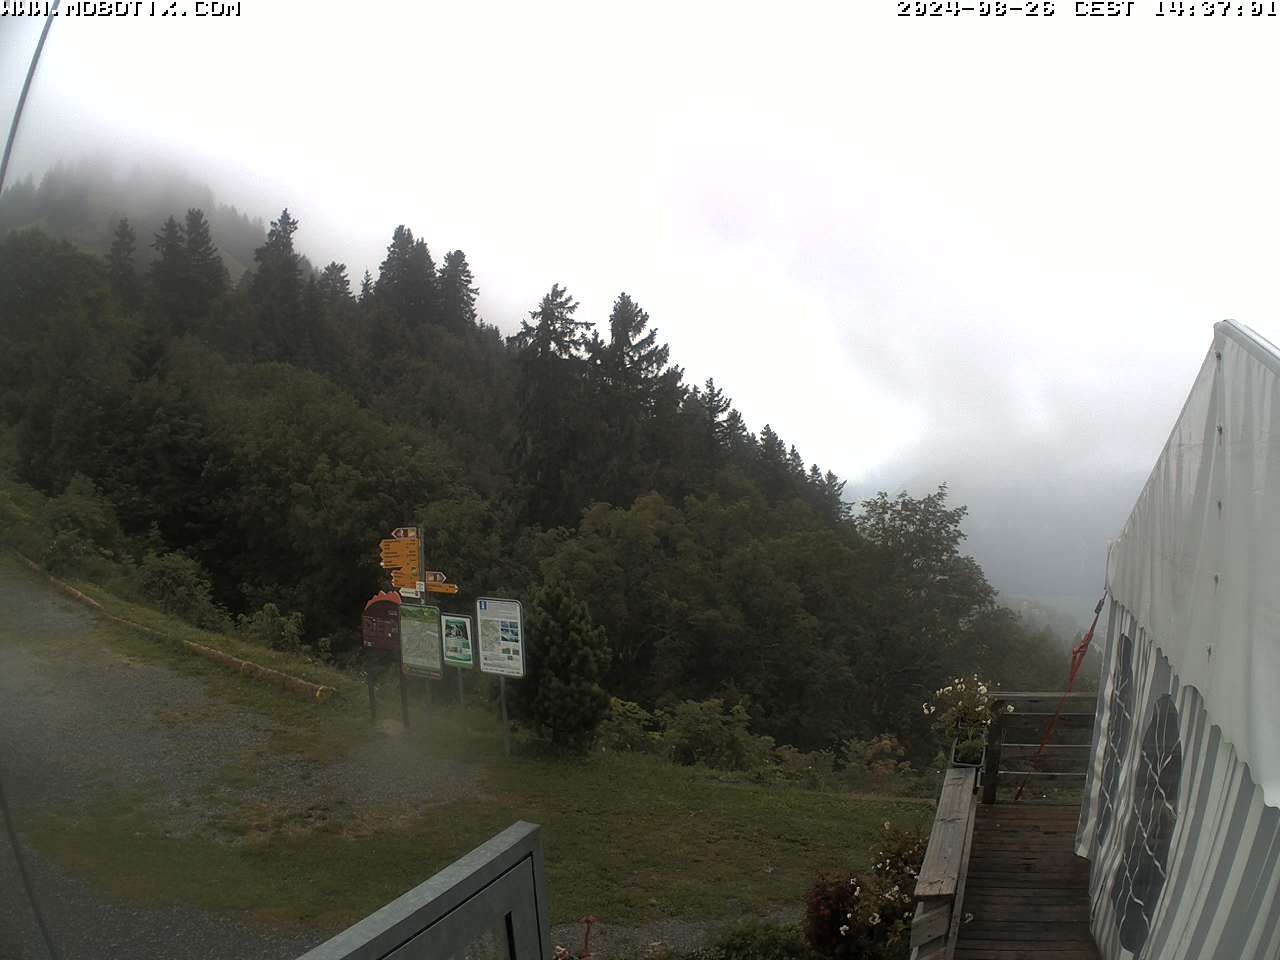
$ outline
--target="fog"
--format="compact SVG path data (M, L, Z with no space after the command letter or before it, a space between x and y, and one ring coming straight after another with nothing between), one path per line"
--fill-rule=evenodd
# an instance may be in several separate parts
M1280 204L1270 92L1276 89L1275 20L1179 21L1137 9L1129 19L1078 19L1064 3L1054 18L896 17L897 3L766 5L398 4L245 3L236 19L64 18L54 23L13 158L16 176L91 154L124 170L137 161L175 166L213 187L218 198L269 220L285 205L302 223L297 243L315 264L343 260L353 278L376 268L394 225L405 222L437 252L460 246L477 272L482 316L509 331L554 281L568 286L588 319L605 320L612 297L625 288L647 309L691 382L714 376L757 431L766 421L807 458L846 477L855 496L904 488L922 495L944 481L969 510L969 546L1003 593L1056 598L1083 618L1102 585L1106 538L1119 530L1178 412L1218 320L1231 316L1277 338L1280 294L1272 278ZM13 102L39 22L28 19L0 25L4 107Z

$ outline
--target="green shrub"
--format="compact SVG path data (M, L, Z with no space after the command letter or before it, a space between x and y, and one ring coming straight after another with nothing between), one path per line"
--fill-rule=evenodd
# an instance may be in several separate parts
M754 771L767 766L772 758L774 743L771 737L753 735L749 732L750 716L747 705L741 701L727 710L722 699L711 699L706 701L685 701L658 713L661 732L659 741L661 752L678 763L689 765L701 764L713 768L732 771Z
M804 752L790 745L783 745L774 749L771 766L775 778L813 789L828 788L839 781L835 769L835 754L829 750L821 750L810 752Z
M609 716L601 724L597 732L597 743L601 749L617 752L652 752L658 744L658 735L654 729L655 719L652 714L636 703L611 697Z
M126 558L124 547L126 541L112 503L98 492L92 481L78 474L70 481L62 494L49 500L44 507L43 525L47 538L40 560L50 571L63 574L75 572L101 574Z
M227 614L212 601L210 579L198 562L182 553L174 552L159 553L149 550L139 566L137 577L137 590L144 601L166 612L198 626L210 629L224 629L227 625Z
M276 650L297 651L301 649L304 629L304 615L300 612L295 611L283 616L274 603L267 603L251 616L241 615L238 619L237 629L250 642Z
M716 960L816 960L816 956L798 925L781 925L758 921L752 921L730 931L719 938L708 953Z

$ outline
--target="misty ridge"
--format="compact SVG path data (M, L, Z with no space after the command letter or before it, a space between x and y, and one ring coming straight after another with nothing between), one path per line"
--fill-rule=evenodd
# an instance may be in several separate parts
M620 291L608 316L582 317L571 291L553 283L510 337L476 314L477 279L461 249L439 255L407 224L394 227L378 270L353 279L341 262L315 269L300 251L307 229L285 210L264 225L183 174L139 169L118 178L88 159L16 183L0 197L0 399L4 431L0 532L50 569L104 582L211 629L235 629L274 610L296 625L297 640L313 656L344 666L359 653L358 610L384 584L375 545L392 527L419 522L427 529L428 565L468 588L514 596L553 581L584 602L610 646L606 691L649 707L712 696L747 706L755 730L807 749L891 732L917 752L932 742L919 703L952 676L976 672L1009 688L1057 689L1080 623L1029 597L1006 605L964 546L965 508L951 502L946 485L925 496L874 494L852 504L841 479L804 458L766 423L755 431L714 380L691 385L638 299ZM142 583L170 585L147 597Z

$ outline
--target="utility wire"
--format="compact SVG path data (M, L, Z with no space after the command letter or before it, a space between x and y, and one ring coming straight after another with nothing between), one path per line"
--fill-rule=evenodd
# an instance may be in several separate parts
M3 778L0 778L0 817L4 822L6 833L11 846L22 882L48 953L52 960L61 960L61 956L54 943L36 897L22 852L12 816L3 787ZM2 159L0 159L0 194L6 184L9 162L23 110L43 48L61 0L54 0L43 27L27 72L10 127Z

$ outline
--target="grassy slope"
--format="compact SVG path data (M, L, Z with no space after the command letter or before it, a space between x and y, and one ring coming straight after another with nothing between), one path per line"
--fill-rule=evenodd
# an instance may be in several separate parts
M206 829L176 831L144 807L144 796L117 791L43 813L31 821L30 835L39 850L113 894L146 904L185 903L275 926L338 929L400 894L518 818L543 824L554 922L568 922L590 913L623 925L673 917L728 921L797 903L816 872L864 869L883 821L923 826L932 814L930 802L730 782L710 771L685 768L654 757L595 754L588 761L537 756L528 747L506 760L491 710L437 705L431 721L391 735L410 737L425 763L436 757L464 761L477 771L482 787L469 799L413 809L370 809L313 820L252 805L226 810L211 802ZM343 757L381 734L369 721L362 688L347 679L344 694L324 704L308 703L232 673L136 630L104 622L97 638L124 653L201 679L212 697L277 722L269 750L323 761ZM148 624L179 634L191 629L151 610ZM398 716L398 696L389 684L380 705L380 717ZM199 716L176 716L171 721L198 728ZM218 773L228 780L251 775L233 767Z

